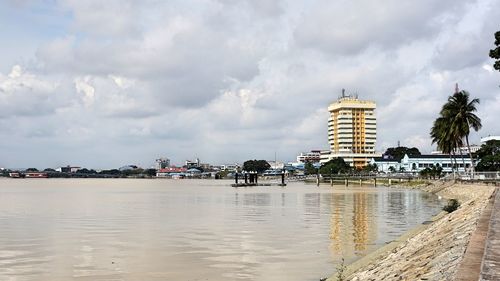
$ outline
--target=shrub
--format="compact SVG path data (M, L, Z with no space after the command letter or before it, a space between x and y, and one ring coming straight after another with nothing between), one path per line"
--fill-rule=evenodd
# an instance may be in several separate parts
M443 208L443 210L449 213L453 212L453 211L457 210L460 205L460 203L455 199L449 199L447 205L446 204Z

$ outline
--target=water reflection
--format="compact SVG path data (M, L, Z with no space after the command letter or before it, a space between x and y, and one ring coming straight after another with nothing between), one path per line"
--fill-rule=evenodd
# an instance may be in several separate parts
M376 225L369 225L368 212L368 198L366 193L355 193L353 203L353 214L352 218L353 228L353 235L354 249L357 251L365 251L368 243L374 241L376 237L373 234L372 237L368 237L369 231L369 226L371 229L375 229ZM375 233L374 231L370 233Z
M334 272L336 263L343 257L348 263L372 251L438 212L441 204L436 198L416 191L378 188L349 187L317 187L297 184L286 187L241 188L235 189L228 186L228 182L208 181L78 180L19 181L0 181L0 280L244 280L317 280Z

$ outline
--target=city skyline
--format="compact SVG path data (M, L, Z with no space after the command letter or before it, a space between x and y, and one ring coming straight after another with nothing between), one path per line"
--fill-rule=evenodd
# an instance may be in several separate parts
M9 1L0 3L0 29L4 35L0 49L0 167L54 167L72 164L84 167L105 168L134 164L149 167L159 157L168 156L174 164L198 157L208 163L240 163L248 159L264 159L293 160L299 152L314 149L328 149L328 105L337 99L343 88L377 104L377 152L397 145L417 147L424 152L432 151L429 130L442 105L454 91L455 83L481 100L477 113L483 121L483 129L471 135L471 143L479 144L480 137L500 134L497 124L500 108L500 73L493 70L488 51L493 48L494 34L500 24L500 13L493 0L463 1L421 1L414 3L359 1L355 4L343 1L313 1L306 3L295 1L216 1L175 1L170 3L123 1Z

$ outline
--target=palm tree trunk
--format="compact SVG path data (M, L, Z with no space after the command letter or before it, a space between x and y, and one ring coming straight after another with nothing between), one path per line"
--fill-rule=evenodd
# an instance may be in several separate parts
M464 157L464 153L463 155L462 151L460 147L459 150L461 157L463 165L464 170L464 174L466 171L466 167Z
M454 180L455 178L455 171L452 158L452 154L450 152L449 154L450 162L453 175Z
M470 148L468 137L468 135L465 136L468 149L469 154L471 161L471 178L475 177L474 176L474 173L475 171L473 159L472 154Z
M454 163L457 173L459 173L458 165L457 163L455 149L452 150L452 151Z

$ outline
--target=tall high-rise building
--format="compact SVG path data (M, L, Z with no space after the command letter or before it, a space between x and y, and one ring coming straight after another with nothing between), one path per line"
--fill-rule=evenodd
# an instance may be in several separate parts
M328 122L328 141L330 146L330 150L322 153L321 162L326 162L334 158L343 158L345 162L356 168L360 168L364 166L369 162L371 158L381 156L375 153L376 133L376 119L375 114L376 104L372 101L359 100L357 95L346 95L343 89L342 94L337 101L330 104L328 108L330 115Z

